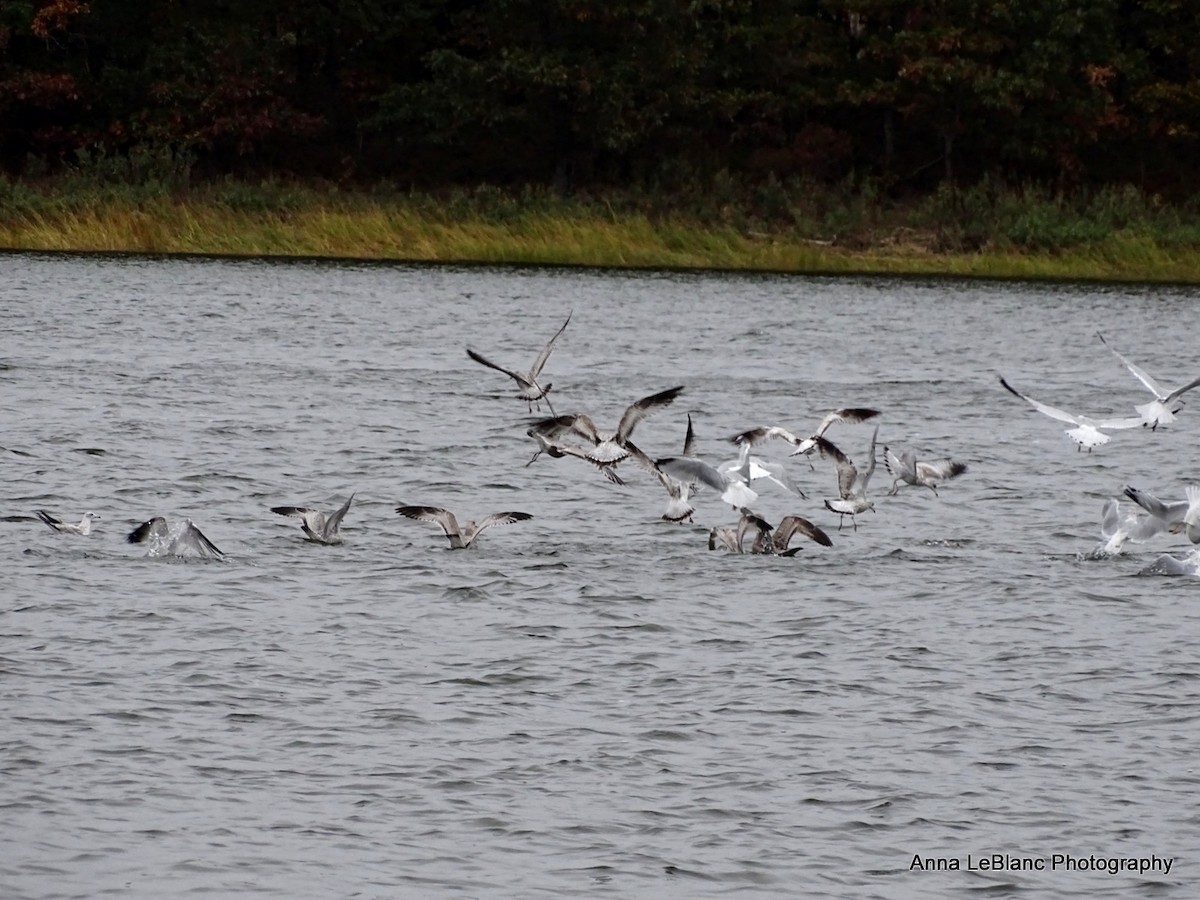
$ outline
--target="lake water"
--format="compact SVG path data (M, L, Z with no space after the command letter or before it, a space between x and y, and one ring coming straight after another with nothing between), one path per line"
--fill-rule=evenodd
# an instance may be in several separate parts
M1115 432L1108 447L1080 454L1057 424L999 387L998 373L1036 399L1094 415L1129 415L1150 397L1095 337L1095 332L1171 386L1199 374L1200 292L1197 288L11 255L0 257L0 723L0 897L315 897L1194 897L1200 836L1200 579L1139 576L1159 554L1192 549L1170 534L1096 560L1101 505L1129 484L1177 500L1196 473L1200 389L1171 429ZM622 489L578 459L529 459L528 413L510 380L467 359L465 346L523 371L571 311L572 319L545 368L557 412L586 412L607 430L633 400L681 384L681 398L638 425L635 440L654 457L679 453L689 411L703 459L731 459L730 433L773 423L804 433L836 405L880 408L876 509L841 529L821 499L837 496L831 463L787 460L808 500L763 488L756 510L772 521L797 512L827 529L835 546L808 544L792 559L709 552L708 527L738 518L711 490L696 498L695 526L660 522L667 494L648 474L627 465ZM123 536L152 515L190 518L229 556L225 562L149 558ZM487 530L471 550L452 553L437 527L396 516L397 504L441 504L468 518L502 509L531 512L533 520ZM889 498L882 444L965 461L971 470L939 491L909 488ZM314 546L273 505L335 506L356 491L339 546ZM58 535L32 517L39 508L76 522L86 509L103 516L90 537ZM860 462L871 437L870 424L833 426L827 436ZM1144 872L1081 870L1073 861L1146 860ZM789 446L775 441L761 452L782 460Z

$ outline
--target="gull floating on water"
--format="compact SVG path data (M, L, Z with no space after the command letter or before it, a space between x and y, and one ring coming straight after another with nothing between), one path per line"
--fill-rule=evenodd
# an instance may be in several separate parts
M1097 420L1086 416L1073 414L1037 401L1016 390L1001 376L999 380L1003 387L1011 393L1024 400L1041 413L1062 422L1073 424L1077 427L1065 431L1077 445L1078 450L1085 448L1090 452L1096 447L1110 442L1110 437L1099 429L1119 430L1140 427L1144 421L1140 418L1118 418Z
M225 556L189 519L184 519L171 526L164 517L155 517L141 524L127 535L126 542L149 545L147 556L153 557L166 556L194 556L202 558L221 559Z
M839 498L833 501L826 499L824 502L827 509L839 514L839 530L841 530L845 515L851 515L855 530L857 530L856 515L867 510L874 511L874 504L866 495L867 488L876 466L875 454L878 426L875 427L868 451L869 461L861 472L843 452L824 437L816 437L816 444L823 457L833 457L838 476Z
M1145 371L1132 363L1106 342L1101 333L1097 332L1097 336L1120 361L1155 397L1152 402L1134 407L1141 417L1141 424L1155 430L1160 425L1168 425L1174 421L1175 415L1183 406L1182 400L1174 410L1170 407L1184 393L1200 385L1200 377L1170 391L1165 390Z
M301 528L309 541L324 544L338 544L343 541L339 533L341 523L350 507L355 495L351 494L345 503L336 511L329 513L306 507L284 506L272 507L271 511L282 516L296 517L302 520Z
M1200 487L1189 485L1185 490L1186 500L1165 502L1155 496L1130 486L1125 487L1125 495L1161 522L1166 530L1174 534L1185 533L1192 544L1200 544Z
M552 415L554 410L548 396L553 384L548 383L543 387L537 380L551 353L555 343L569 323L572 314L568 314L566 321L549 341L539 355L530 370L526 373L516 372L494 363L469 347L467 349L468 356L476 362L501 372L515 380L520 387L519 398L526 401L530 412L534 410L535 404L540 411L540 400L545 399Z
M884 451L885 468L895 478L888 496L896 495L902 484L929 487L937 497L937 483L957 477L967 471L967 465L947 458L927 462L917 460L915 451L909 449L898 457L885 444Z
M535 428L554 422L589 441L593 446L589 449L585 448L586 456L593 463L603 468L613 467L634 453L630 439L635 426L649 414L672 403L683 390L682 385L640 399L626 408L615 431L607 436L600 433L591 419L583 414L568 415L537 424Z
M443 508L427 506L400 506L395 509L399 514L412 519L436 524L440 526L448 538L451 549L465 549L471 546L481 532L491 526L503 525L531 519L531 514L513 511L494 513L483 518L477 522L469 521L460 526L454 514Z
M1192 576L1200 575L1200 550L1196 550L1181 559L1167 554L1162 555L1153 563L1141 570L1138 574L1143 575Z
M79 524L69 524L43 510L35 510L36 515L49 527L60 533L76 535L89 535L92 529L92 522L101 518L98 514L89 511L84 514Z
M806 518L795 515L785 516L775 528L764 519L749 509L743 508L741 518L736 526L717 526L709 532L709 550L716 550L720 545L736 553L744 553L785 556L794 556L801 547L788 548L795 534L800 534L823 546L832 546L832 541L824 531ZM752 530L755 534L749 550L745 548L745 538Z

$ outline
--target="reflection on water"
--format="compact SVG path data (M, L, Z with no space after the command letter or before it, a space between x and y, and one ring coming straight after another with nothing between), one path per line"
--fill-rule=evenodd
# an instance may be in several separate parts
M21 256L0 257L0 420L3 715L0 874L4 897L233 895L328 896L788 896L959 896L972 887L1031 897L1128 897L1149 880L1163 896L1191 896L1186 857L1200 840L1194 809L1196 579L1136 576L1162 554L1191 548L1167 534L1096 560L1102 504L1126 485L1182 497L1200 430L1191 402L1170 429L1121 432L1095 454L1077 453L1060 426L999 388L1001 373L1040 400L1099 414L1131 415L1145 393L1093 335L1097 330L1167 384L1191 378L1200 308L1190 288ZM625 489L608 483L581 459L530 459L529 414L512 381L467 359L467 344L520 369L571 312L546 371L558 413L584 412L607 430L634 399L683 383L684 394L637 425L636 441L651 457L676 454L690 412L700 457L715 465L737 454L728 436L764 424L802 432L839 405L878 407L879 444L968 463L963 478L890 497L882 464L870 486L876 509L837 529L835 467L818 456L785 461L807 501L765 486L755 509L769 521L803 514L831 534L832 548L806 542L794 559L707 551L708 528L738 519L711 489L694 496L695 525L663 523L664 491L652 476L624 463ZM224 564L148 559L123 536L153 515L192 519L229 558ZM967 855L1175 857L1172 872L967 871ZM505 509L533 514L517 527L488 529L468 552L449 552L444 534L396 515L398 505L442 505L466 519ZM273 505L335 509L356 491L337 546L313 545ZM88 538L56 534L33 517L38 508L72 522L90 509L103 516ZM856 461L868 451L871 425L834 425L827 435ZM913 855L960 860L961 871L911 871ZM790 446L755 448L782 461Z

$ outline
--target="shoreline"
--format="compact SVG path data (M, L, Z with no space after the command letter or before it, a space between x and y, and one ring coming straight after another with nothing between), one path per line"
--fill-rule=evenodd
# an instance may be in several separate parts
M874 213L843 240L814 237L799 225L758 221L735 212L738 223L712 221L678 208L656 213L626 208L616 212L608 201L577 202L544 197L512 199L498 210L495 195L445 199L426 195L377 196L268 186L237 185L236 203L213 187L171 193L161 189L142 196L136 186L106 186L104 191L79 191L68 185L17 193L10 183L7 196L0 195L0 253L63 253L435 265L564 267L643 271L707 271L728 273L900 277L1200 285L1200 244L1190 230L1177 234L1151 223L1136 222L1093 239L1051 249L1006 245L1003 234L976 240L980 249L941 249L954 222L930 221L928 211L898 210Z

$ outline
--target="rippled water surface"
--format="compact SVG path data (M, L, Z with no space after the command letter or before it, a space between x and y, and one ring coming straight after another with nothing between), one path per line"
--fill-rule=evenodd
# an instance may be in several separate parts
M1065 897L1194 896L1200 831L1200 579L1138 576L1159 554L1191 549L1171 534L1096 560L1101 505L1129 483L1176 500L1197 476L1200 390L1170 430L1123 432L1095 454L1078 453L1059 425L1000 389L997 373L1036 398L1077 411L1126 415L1149 397L1094 336L1096 331L1168 384L1200 375L1200 293L1197 289L218 261L38 257L0 256L0 774L0 894L2 898L235 896L308 897ZM558 412L584 412L609 429L632 400L682 383L683 396L636 427L636 441L654 457L678 453L690 411L702 456L715 464L734 455L723 437L758 424L806 430L835 405L879 407L879 443L964 460L971 470L936 496L913 487L891 498L882 461L871 485L877 508L842 530L820 501L836 494L830 462L787 461L808 500L763 488L757 510L771 520L799 512L831 532L833 548L808 544L791 560L707 551L708 527L737 520L710 490L698 497L695 526L661 523L666 493L634 466L620 489L577 459L529 459L528 414L506 377L469 361L465 346L524 370L571 310L574 314L545 370ZM148 558L123 535L151 515L191 518L229 556L225 562ZM533 520L487 531L468 552L451 552L437 527L396 516L400 504L443 504L466 516L521 509ZM313 546L273 505L335 506L356 491L340 547ZM1171 873L1082 872L1051 865L1053 856L1173 859ZM86 509L103 516L90 537L58 535L32 517L37 508L77 521ZM871 427L838 425L828 436L862 462ZM1046 864L1043 871L981 870L978 859L996 853ZM960 871L915 870L913 855L959 864ZM787 444L759 448L782 460Z

